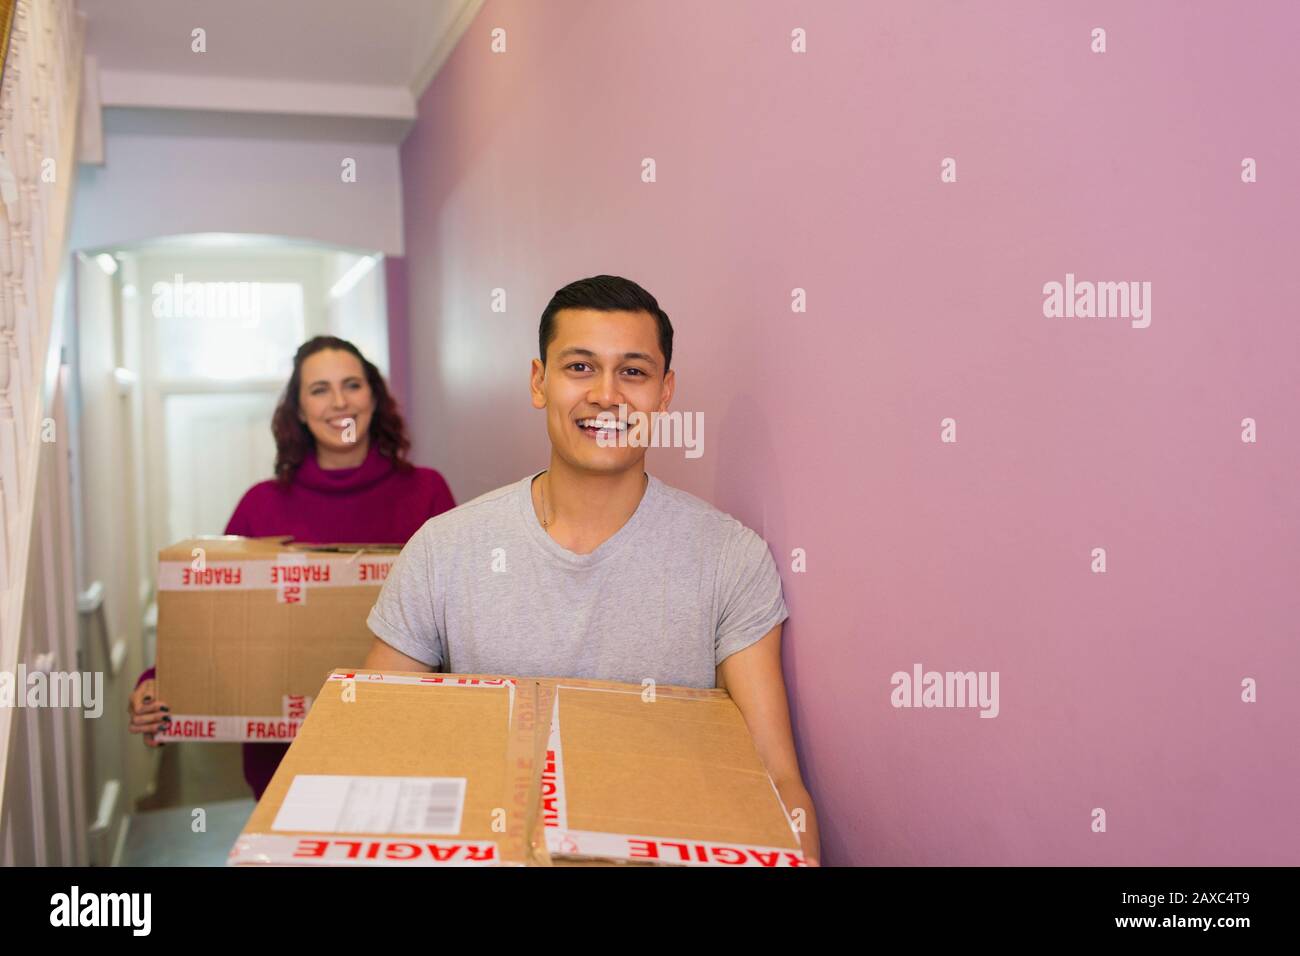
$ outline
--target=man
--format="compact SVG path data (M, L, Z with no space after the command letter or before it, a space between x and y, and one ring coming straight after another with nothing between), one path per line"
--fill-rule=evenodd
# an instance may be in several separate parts
M788 811L803 810L805 855L815 864L820 852L814 806L802 780L792 739L780 655L781 626L787 615L772 553L756 533L695 497L666 485L644 471L645 446L618 440L621 412L666 412L673 394L672 325L654 297L629 279L600 275L572 283L557 292L540 318L538 359L532 360L531 389L533 407L545 410L551 451L549 467L427 521L401 551L366 622L377 638L365 663L368 669L554 676L725 688L736 703Z

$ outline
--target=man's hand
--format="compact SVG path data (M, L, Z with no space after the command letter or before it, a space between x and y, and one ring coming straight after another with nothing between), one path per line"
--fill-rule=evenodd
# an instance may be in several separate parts
M787 811L797 824L801 820L805 830L799 834L802 851L809 866L820 866L820 840L816 816L811 796L800 780L796 785L777 786L778 792Z
M805 858L811 866L820 865L820 841L816 815L811 796L802 781L789 720L788 705L781 664L780 643L782 625L778 625L757 642L725 659L717 668L715 684L727 691L740 709L760 757L795 825L801 820L804 828L799 835Z

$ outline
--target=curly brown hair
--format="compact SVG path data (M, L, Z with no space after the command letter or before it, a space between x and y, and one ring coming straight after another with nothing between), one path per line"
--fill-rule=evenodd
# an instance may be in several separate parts
M299 397L302 364L309 356L326 349L342 350L354 355L361 363L375 402L369 430L369 438L379 452L391 460L399 471L406 471L413 467L406 457L410 447L402 417L378 368L363 356L354 344L337 337L321 335L308 340L296 352L292 374L273 414L271 427L276 444L275 479L281 486L288 486L307 455L315 451L315 440L307 426L299 418Z

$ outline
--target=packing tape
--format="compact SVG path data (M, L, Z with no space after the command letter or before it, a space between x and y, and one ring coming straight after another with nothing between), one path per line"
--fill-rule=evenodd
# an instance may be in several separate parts
M730 695L723 688L695 688L676 685L665 685L647 684L638 689L632 687L624 688L611 688L598 681L564 677L563 681L554 684L557 690L567 688L614 694L621 694L641 697L649 702L660 697L671 699L715 700L731 700Z
M503 687L516 688L518 683L515 678L501 677L474 677L459 675L430 674L426 676L419 676L359 670L350 671L340 670L329 675L326 681L338 681L353 680L360 683L377 682L434 686L488 687Z
M346 834L300 834L288 835L254 833L241 834L228 855L228 865L295 865L442 866L496 866L500 864L498 844L487 841L432 840L425 838L402 838L370 837Z
M282 717L292 719L305 719L314 699L311 695L282 695Z
M562 746L559 731L559 696L556 692L551 708L547 732L547 743L544 753L541 777L541 801L540 812L544 828L566 829L568 825L564 783ZM549 842L543 841L547 845L549 851Z
M220 591L298 588L375 586L383 583L396 559L395 555L368 555L364 561L338 556L320 557L301 552L279 554L276 558L206 562L202 568L195 568L191 561L163 561L159 563L158 590L175 592L192 591Z
M506 828L501 847L502 863L508 865L549 865L539 823L538 807L540 787L540 754L538 724L548 712L545 701L549 698L548 689L530 679L519 688L510 721L506 753L506 776L510 805L507 809Z
M533 683L537 690L537 714L539 719L533 733L533 764L528 802L531 865L551 866L552 862L545 834L545 815L543 809L544 776L547 766L550 732L554 710L557 703L555 684L537 681Z
M313 701L312 697L283 696L283 714L220 715L172 714L171 729L169 733L155 733L156 739L169 742L190 741L235 742L291 742L300 728ZM510 694L509 709L513 710L517 682L512 678L479 678L432 674L422 677L375 672L335 671L326 680L338 682L353 679L359 682L380 681L394 683L468 687L504 687Z
M167 742L191 741L271 743L289 743L295 738L305 719L273 715L207 715L173 714L169 732L155 732L155 739Z
M546 836L552 855L623 859L634 862L686 866L732 866L776 868L802 867L807 865L802 852L796 849L767 847L699 840L587 831L548 829Z

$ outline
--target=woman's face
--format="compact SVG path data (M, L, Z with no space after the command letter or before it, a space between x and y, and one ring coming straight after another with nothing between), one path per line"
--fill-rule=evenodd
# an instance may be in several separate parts
M319 446L332 451L347 452L368 444L369 431L375 400L361 363L355 356L344 350L324 349L311 355L302 362L299 393L299 417L307 426Z

